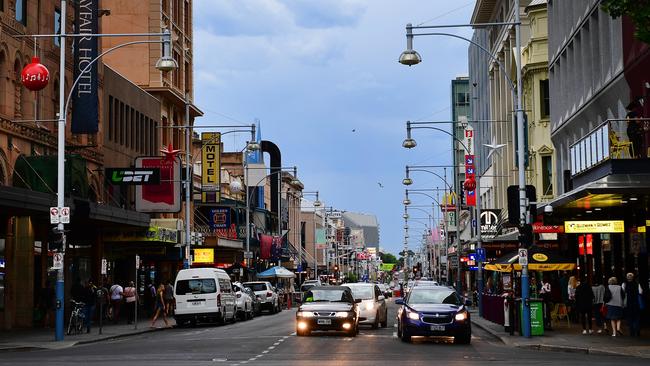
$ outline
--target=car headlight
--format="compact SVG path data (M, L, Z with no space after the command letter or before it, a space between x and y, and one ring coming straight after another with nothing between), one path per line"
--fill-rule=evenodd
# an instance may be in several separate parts
M465 321L468 317L468 313L464 311L464 312L457 313L455 316L455 320L458 321Z
M297 314L298 317L309 318L314 317L314 313L313 312L303 311L299 311Z
M374 303L372 302L366 303L366 307L365 305L366 310L373 310L374 306Z
M348 317L349 313L347 312L336 312L335 315L335 317L340 318L344 318Z
M407 315L409 319L414 320L419 320L419 313L415 312L413 312L407 311Z

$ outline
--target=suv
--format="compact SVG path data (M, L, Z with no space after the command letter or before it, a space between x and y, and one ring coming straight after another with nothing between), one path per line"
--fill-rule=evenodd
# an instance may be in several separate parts
M300 289L301 292L305 292L309 290L311 288L315 286L322 286L322 284L320 280L305 280L301 286Z
M270 282L266 281L256 281L254 282L247 282L243 283L243 286L252 290L255 294L260 303L262 310L266 309L272 313L276 313L281 311L280 301L277 293L274 289Z

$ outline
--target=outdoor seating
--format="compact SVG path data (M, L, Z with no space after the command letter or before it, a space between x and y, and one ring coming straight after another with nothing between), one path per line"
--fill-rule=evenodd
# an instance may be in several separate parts
M612 130L609 131L610 149L610 153L612 158L617 159L626 158L630 158L634 156L634 148L631 141L624 141L620 140L616 132ZM627 156L623 156L623 153L627 154Z

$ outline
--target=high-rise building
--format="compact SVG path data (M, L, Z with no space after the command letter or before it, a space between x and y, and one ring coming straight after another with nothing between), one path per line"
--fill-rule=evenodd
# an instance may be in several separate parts
M458 140L462 141L465 127L461 122L471 120L470 97L469 78L466 76L459 76L451 81L451 115L453 123L452 132L454 138L453 142L454 148L453 159L454 171L454 181L453 186L455 192L462 192L462 185L465 180L465 170L464 165L466 152L464 148Z

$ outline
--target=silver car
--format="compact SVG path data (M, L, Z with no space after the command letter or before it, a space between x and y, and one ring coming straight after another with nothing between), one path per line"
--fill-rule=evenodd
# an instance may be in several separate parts
M360 311L360 318L366 318L359 324L370 324L374 330L380 326L384 328L387 327L388 318L387 315L387 307L384 295L376 284L366 283L349 283L343 285L350 288L355 299L361 299L361 303L357 304Z
M259 300L263 310L268 310L272 313L277 313L281 311L280 301L277 293L273 287L270 282L264 281L257 281L253 282L247 282L243 283L243 286L251 289Z

